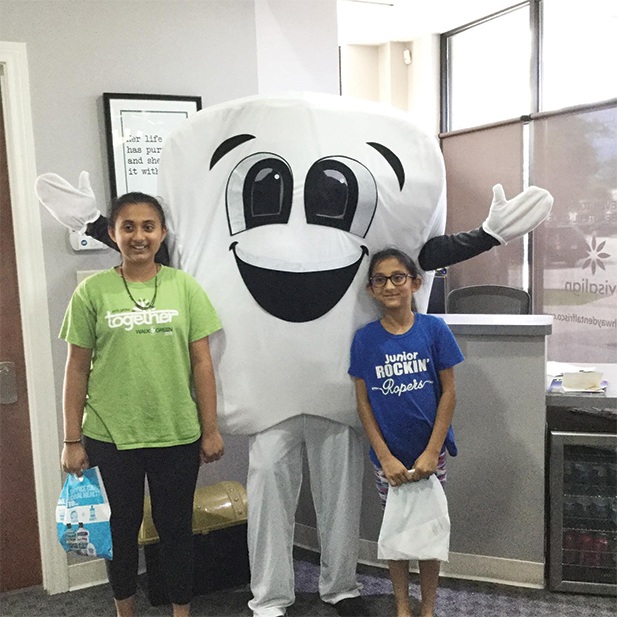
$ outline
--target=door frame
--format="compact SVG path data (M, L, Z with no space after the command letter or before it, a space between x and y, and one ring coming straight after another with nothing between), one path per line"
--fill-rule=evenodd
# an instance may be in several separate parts
M50 594L69 591L68 561L57 539L54 511L57 499L63 481L59 463L60 451L57 437L58 431L48 300L39 204L34 191L34 184L37 177L26 43L0 41L0 78L2 86L2 103L4 112L10 192L26 371L38 522L40 540L43 586Z

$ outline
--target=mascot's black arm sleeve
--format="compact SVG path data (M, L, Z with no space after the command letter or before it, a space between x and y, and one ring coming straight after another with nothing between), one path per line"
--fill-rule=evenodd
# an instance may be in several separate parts
M430 271L464 261L485 252L498 245L499 241L485 231L482 227L471 231L448 235L437 236L428 240L421 250L418 259L419 266L425 271Z
M88 235L101 242L117 251L119 250L116 244L111 238L108 233L108 219L104 216L101 215L97 220L87 225L85 233ZM155 262L168 266L170 262L168 249L164 241L160 247L155 257Z

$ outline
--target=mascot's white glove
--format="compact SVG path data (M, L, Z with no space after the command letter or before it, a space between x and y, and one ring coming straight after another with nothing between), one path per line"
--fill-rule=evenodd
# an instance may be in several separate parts
M546 190L535 186L531 186L510 200L506 200L505 194L501 183L493 186L493 199L487 219L483 223L481 228L504 245L510 241L528 233L538 226L548 215L553 204L553 196Z
M35 183L35 191L39 200L57 220L72 231L83 232L88 224L98 219L101 214L96 205L96 199L91 187L88 172L82 170L77 188L55 173L47 173L39 176Z

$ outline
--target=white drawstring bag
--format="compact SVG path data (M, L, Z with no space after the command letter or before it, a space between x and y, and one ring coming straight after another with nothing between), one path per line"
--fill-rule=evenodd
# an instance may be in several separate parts
M386 505L378 542L378 558L388 560L431 560L448 561L450 533L450 522L446 497L442 485L434 474L427 479L404 484L399 487L389 487Z

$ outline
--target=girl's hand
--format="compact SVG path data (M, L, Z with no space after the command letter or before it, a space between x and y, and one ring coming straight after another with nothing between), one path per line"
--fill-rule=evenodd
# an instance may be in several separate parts
M428 478L437 471L437 467L439 458L439 454L434 454L426 450L418 457L414 464L413 482Z
M73 474L79 477L83 475L83 470L89 468L89 461L85 449L81 443L73 443L69 444L65 444L62 451L61 460L62 467L65 472Z
M201 439L201 448L200 453L201 463L209 463L220 459L224 453L224 445L222 437L219 431L217 430L209 433L203 433Z
M382 465L382 470L387 480L391 486L396 487L400 486L402 484L412 481L412 476L404 465L397 459L393 455L383 461L380 461Z

